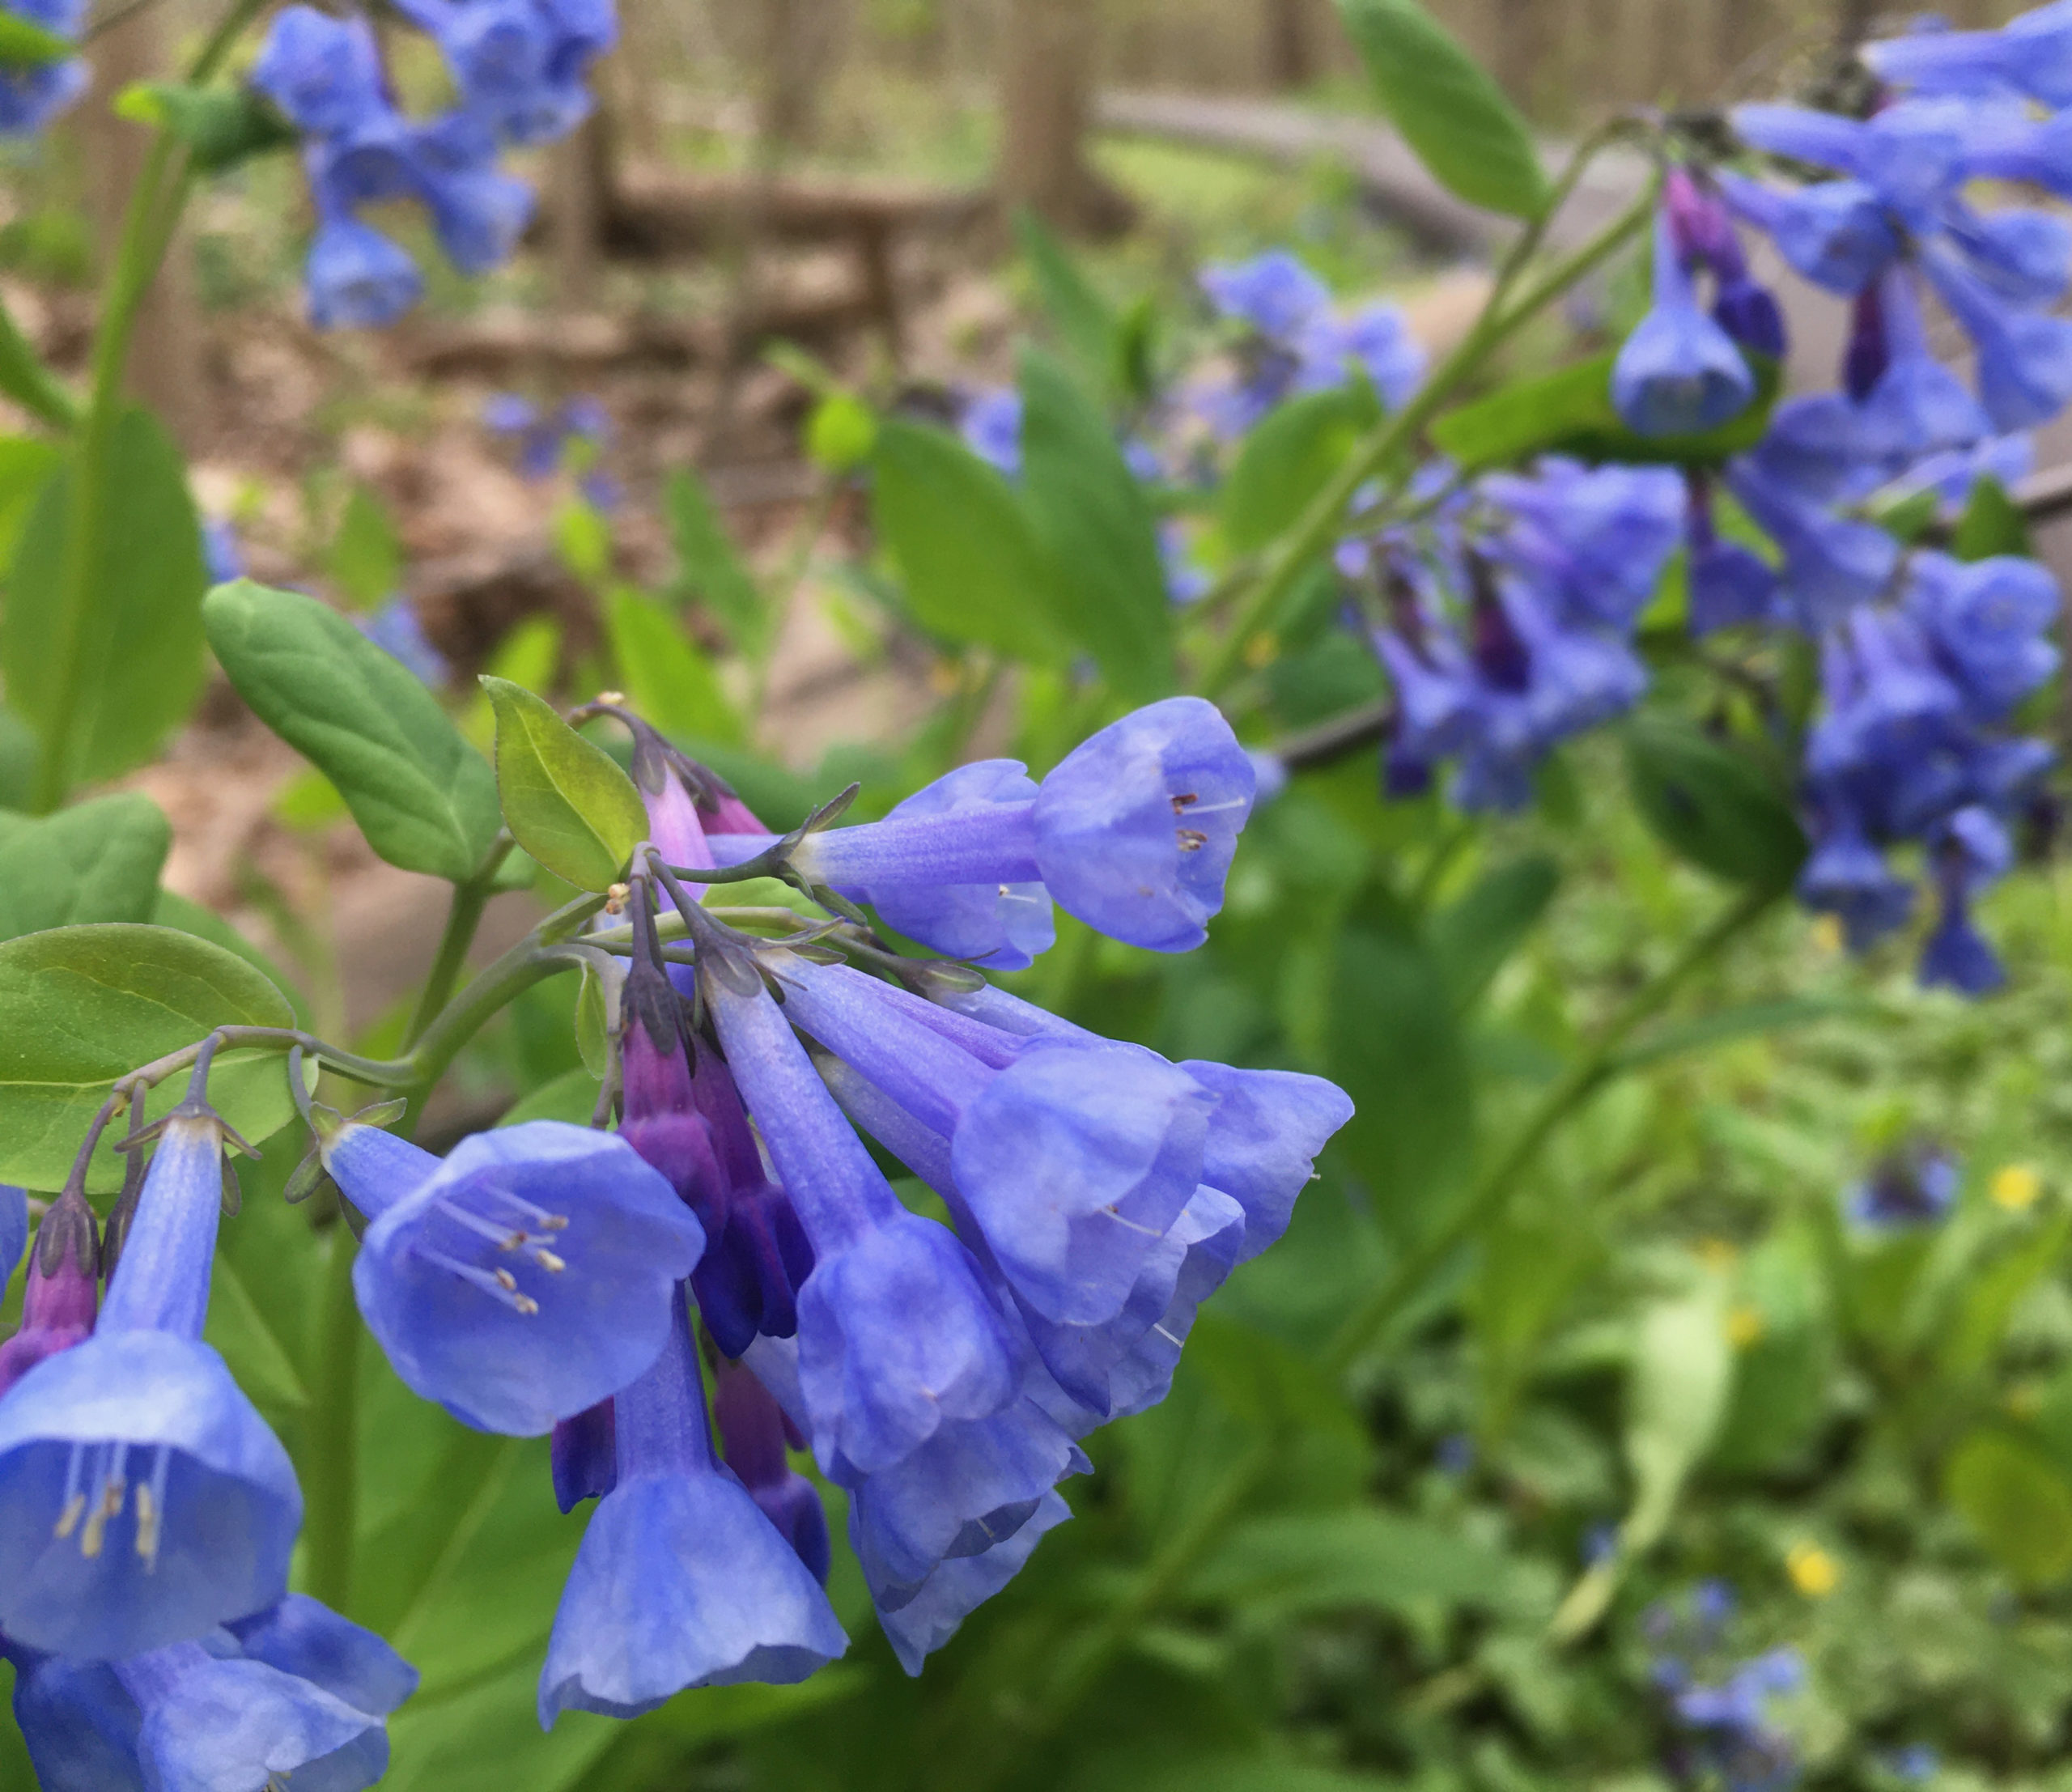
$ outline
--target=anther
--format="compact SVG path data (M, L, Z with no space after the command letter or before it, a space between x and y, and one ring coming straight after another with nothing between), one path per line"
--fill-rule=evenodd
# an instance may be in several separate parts
M1170 800L1173 812L1177 815L1182 813L1190 807L1199 800L1197 793L1188 792L1174 795Z
M136 1553L145 1562L147 1573L155 1571L159 1542L159 1515L150 1486L138 1488L137 1497Z
M566 1262L554 1252L543 1248L535 1248L532 1254L536 1262L544 1269L550 1273L559 1274L566 1269Z
M78 1526L87 1506L87 1496L83 1493L75 1493L67 1500L54 1531L54 1537L60 1540L68 1539Z
M514 1276L507 1269L499 1268L494 1272L494 1276L498 1285L507 1293L516 1293L518 1286Z
M83 1557L91 1560L98 1556L103 1548L108 1524L120 1515L126 1499L127 1483L112 1474L104 1485L102 1498L87 1518L82 1532L81 1551Z
M536 1316L539 1310L537 1302L528 1297L520 1293L513 1298L516 1309L522 1316Z
M604 911L609 915L616 916L622 913L631 893L629 885L624 883L615 883L608 887Z
M1197 851L1208 843L1208 834L1197 830L1183 828L1176 831L1180 848L1182 851L1191 852Z

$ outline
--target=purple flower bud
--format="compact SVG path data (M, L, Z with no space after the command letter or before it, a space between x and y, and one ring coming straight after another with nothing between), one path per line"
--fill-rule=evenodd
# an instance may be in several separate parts
M83 1342L93 1331L99 1294L99 1246L95 1216L81 1193L70 1188L50 1208L40 1229L25 1285L23 1326L15 1335L0 1345L0 1395L4 1393L41 1361ZM26 1227L25 1204L21 1216Z
M831 1548L824 1506L813 1484L792 1469L786 1452L786 1426L780 1407L752 1371L737 1363L723 1363L718 1369L713 1407L726 1463L816 1580L825 1585L831 1563Z

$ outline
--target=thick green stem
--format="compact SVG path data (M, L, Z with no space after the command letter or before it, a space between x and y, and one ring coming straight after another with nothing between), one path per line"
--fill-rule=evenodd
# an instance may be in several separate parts
M1409 1253L1346 1323L1324 1352L1323 1366L1333 1374L1341 1374L1377 1340L1434 1272L1507 1202L1522 1176L1557 1128L1616 1074L1620 1052L1635 1030L1659 1012L1680 987L1770 908L1781 892L1761 889L1744 894L1618 1010L1582 1058L1543 1096L1510 1144L1492 1163L1446 1223ZM1140 1626L1176 1595L1244 1508L1290 1442L1293 1429L1284 1423L1271 1428L1231 1467L1207 1498L1155 1553L1130 1593L1064 1661L1033 1724L1037 1738L1055 1733Z
M342 1218L332 1227L331 1255L323 1287L316 1365L304 1454L306 1578L309 1593L342 1613L350 1607L357 1522L358 1392L359 1342L362 1327L351 1280L356 1247L352 1232Z
M453 885L448 916L435 959L405 1028L401 1043L406 1051L417 1043L453 994L494 887L496 875L515 843L505 835L472 878Z
M1654 183L1645 193L1594 239L1557 263L1513 304L1503 303L1512 279L1501 277L1480 321L1405 406L1384 420L1314 500L1292 533L1281 541L1208 658L1199 682L1203 694L1216 698L1242 672L1246 648L1259 629L1268 622L1307 567L1330 547L1357 493L1411 448L1422 431L1489 355L1551 299L1574 284L1642 228L1655 209ZM1523 247L1535 244L1538 237L1529 235Z

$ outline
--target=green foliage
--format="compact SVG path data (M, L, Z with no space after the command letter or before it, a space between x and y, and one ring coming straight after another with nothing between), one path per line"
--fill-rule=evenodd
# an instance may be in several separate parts
M1378 407L1370 389L1360 385L1299 396L1280 405L1246 436L1221 495L1221 517L1226 542L1240 553L1259 550L1292 526L1348 458L1361 435L1378 419Z
M461 882L474 875L499 828L496 789L488 767L414 676L339 614L312 598L241 580L210 592L204 611L210 645L226 673L257 714L321 770L342 796L371 846L392 864Z
M2002 554L2027 555L2032 551L2027 517L1998 479L1987 473L1976 479L1951 541L1951 553L1961 560L1975 561Z
M1025 478L1028 511L1036 533L1060 568L1057 597L1060 622L1072 643L1090 653L1119 694L1137 702L1168 694L1174 684L1170 605L1153 516L1141 489L1130 474L1108 421L1055 359L1034 347L1024 349L1021 366Z
M1682 858L1724 880L1768 889L1787 885L1804 859L1807 847L1790 801L1768 775L1743 753L1673 718L1657 716L1638 719L1624 730L1628 778L1637 809L1664 844Z
M677 469L670 473L664 487L664 507L679 566L673 593L679 604L697 600L707 606L738 649L754 656L765 650L771 620L756 587L727 535L705 484L691 469Z
M1435 422L1431 432L1434 444L1470 473L1524 461L1538 454L1560 454L1594 461L1716 465L1754 447L1763 437L1782 386L1780 365L1759 355L1748 357L1757 382L1757 398L1736 418L1710 431L1692 435L1644 438L1622 422L1611 401L1611 376L1616 354L1607 353L1547 374L1510 381L1488 396L1451 410Z
M2072 1567L2072 1484L2044 1452L2004 1429L1984 1426L1968 1435L1951 1454L1945 1472L1945 1494L1974 1527L1997 1560L2021 1585L2043 1586L2061 1580Z
M354 608L370 610L396 594L402 584L403 553L386 510L376 496L364 486L355 484L350 490L328 553L326 568L333 584Z
M96 540L96 551L83 587L70 582L66 541L75 470L68 464L45 482L25 526L6 579L6 601L0 618L0 666L11 706L37 733L44 755L62 764L66 787L114 776L147 758L191 710L204 678L204 641L200 607L206 581L199 532L180 456L161 426L144 410L130 406L115 422L108 448L109 485L121 495ZM70 598L74 589L84 590L84 609L74 615Z
M163 129L185 147L194 170L206 174L223 172L256 156L292 147L300 140L296 130L253 90L241 86L202 87L155 81L134 83L117 96L113 107L118 117Z
M138 1066L193 1043L219 1025L291 1026L293 1015L281 991L247 962L188 933L155 926L96 923L28 935L0 945L0 1178L33 1187L55 1190L65 1182L89 1122L117 1079ZM293 1113L279 1053L225 1053L210 1085L211 1099L231 1124L256 1143L285 1124ZM109 1135L88 1167L89 1191L108 1191L121 1186L123 1164ZM168 1112L183 1091L172 1081L153 1092L152 1114Z
M0 14L0 68L31 68L67 60L78 53L78 45L69 39L49 30L18 13Z
M602 892L618 880L647 828L646 810L631 782L609 756L575 733L542 699L506 680L483 677L496 717L495 776L505 821L521 847L541 866L580 889Z
M1126 351L1123 325L1106 300L1088 280L1063 245L1033 210L1018 208L1012 222L1017 243L1035 279L1043 308L1072 367L1091 391L1104 396L1130 386L1123 364Z
M159 873L171 846L171 829L163 812L149 797L135 793L104 796L39 819L0 813L0 941L76 924L101 922L145 923L154 919Z
M1338 0L1340 15L1361 54L1379 102L1434 176L1458 195L1478 206L1522 219L1537 218L1551 196L1529 127L1492 79L1416 0Z
M624 689L639 713L668 733L738 744L741 735L741 720L722 690L713 665L665 607L635 590L618 588L604 599L607 627Z

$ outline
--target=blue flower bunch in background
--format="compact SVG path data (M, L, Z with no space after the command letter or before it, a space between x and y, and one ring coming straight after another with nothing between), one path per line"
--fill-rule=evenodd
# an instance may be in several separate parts
M564 468L575 471L584 499L601 512L615 508L622 495L616 482L598 466L599 458L612 440L609 416L599 400L585 395L571 397L557 407L544 408L515 392L495 394L483 405L482 423L490 433L515 445L518 474L529 482L545 481Z
M1850 1220L1874 1233L1905 1230L1934 1225L1947 1216L1956 1201L1962 1178L1959 1165L1947 1152L1927 1143L1917 1143L1887 1155L1866 1176L1852 1183L1844 1192L1844 1207Z
M365 206L412 198L424 206L441 250L460 272L482 274L507 259L532 217L531 189L499 168L502 147L550 142L580 124L589 108L585 71L616 40L616 20L609 0L425 0L405 13L437 42L458 99L452 108L427 119L408 118L397 108L372 29L363 18L338 19L303 5L290 6L274 17L250 79L300 134L317 224L306 270L309 314L316 327L380 327L395 321L422 296L422 276L409 252L359 216Z

